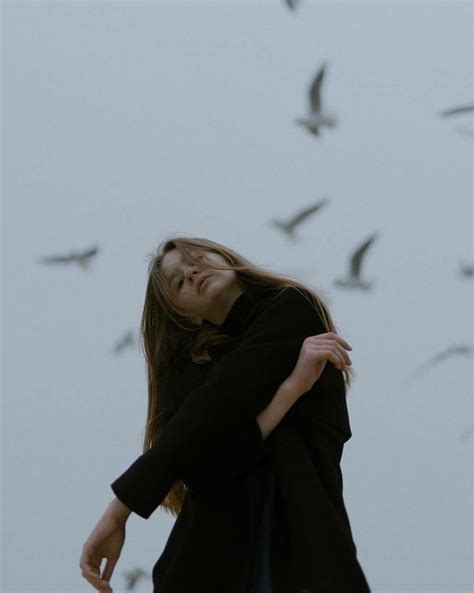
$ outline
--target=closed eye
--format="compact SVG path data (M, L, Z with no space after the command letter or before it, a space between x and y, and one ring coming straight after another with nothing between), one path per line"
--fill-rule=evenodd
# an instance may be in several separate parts
M177 284L178 291L182 284L184 282L182 277ZM196 259L205 259L205 256L203 255L200 255L196 256Z

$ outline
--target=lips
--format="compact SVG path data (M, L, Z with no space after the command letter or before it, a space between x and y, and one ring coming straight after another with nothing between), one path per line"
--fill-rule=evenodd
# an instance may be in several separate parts
M198 293L199 291L200 293L201 287L204 281L208 278L209 278L209 275L205 276L199 281L198 286Z

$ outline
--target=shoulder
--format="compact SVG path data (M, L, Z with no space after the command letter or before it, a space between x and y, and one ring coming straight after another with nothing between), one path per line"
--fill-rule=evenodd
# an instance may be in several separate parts
M263 331L269 335L294 334L292 333L311 335L328 331L308 292L290 286L282 289L278 289L267 292L263 298L255 305L248 320L248 332Z
M284 311L288 313L295 312L304 312L307 314L311 312L317 316L317 311L314 306L311 297L307 291L301 290L290 286L279 289L275 289L267 293L263 299L259 302L255 308L256 312L261 313L268 311L279 314Z
M290 286L278 290L273 296L272 301L280 303L296 303L300 304L307 303L311 306L311 298L309 295L308 291L298 289L292 286Z

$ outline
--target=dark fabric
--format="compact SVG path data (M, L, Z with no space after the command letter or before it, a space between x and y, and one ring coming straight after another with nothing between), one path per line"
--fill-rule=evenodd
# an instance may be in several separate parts
M351 438L342 374L329 361L312 389L299 398L276 429L264 441L255 418L271 401L280 384L293 370L305 337L326 331L314 308L296 289L288 288L282 291L246 291L235 302L220 329L232 336L232 342L211 348L212 362L200 366L182 359L173 369L172 398L176 406L169 414L169 420L152 447L110 485L114 493L131 510L146 519L159 506L175 481L182 480L189 487L182 508L170 533L164 550L153 568L154 593L248 593L264 503L269 500L269 486L273 484L270 557L273 593L369 593L370 589L359 563L343 499L340 463L344 443Z
M264 503L254 559L254 567L252 572L252 576L248 593L273 593L272 588L270 562L271 528L271 521L273 510L274 484L274 479L269 490L269 494Z

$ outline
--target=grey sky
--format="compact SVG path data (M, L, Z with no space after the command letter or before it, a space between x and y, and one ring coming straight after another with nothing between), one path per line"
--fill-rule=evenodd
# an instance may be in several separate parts
M473 339L472 282L457 275L458 262L472 260L472 139L454 131L457 124L473 125L470 115L440 120L439 110L473 101L473 5L468 2L301 2L291 14L281 2L2 2L2 136L3 405L2 480L2 592L94 590L80 575L79 561L82 545L114 494L108 485L140 455L146 411L146 377L143 357L137 346L116 357L109 351L125 329L138 329L144 298L147 256L163 238L179 233L201 236L225 243L260 265L295 275L326 296L339 331L353 346L351 357L357 375L348 399L353 435L343 455L344 493L360 560L374 593L466 593L472 590L472 437L461 443L461 432L472 426L472 357L455 357L434 368L407 389L401 382L416 366L445 347ZM132 514L127 524L127 540L111 581L115 592L124 589L123 571L138 565L150 571L163 549L174 519L158 509L148 521ZM341 122L316 140L292 121L306 110L306 89L324 59L328 62L322 100ZM364 276L375 281L372 292L339 290L332 281L346 272L348 253L376 229L381 233L365 260ZM270 217L283 217L328 194L331 204L300 227L301 242L294 244L265 224ZM102 250L87 272L75 266L46 267L36 263L39 256L89 247L97 242ZM135 590L150 591L150 579Z

